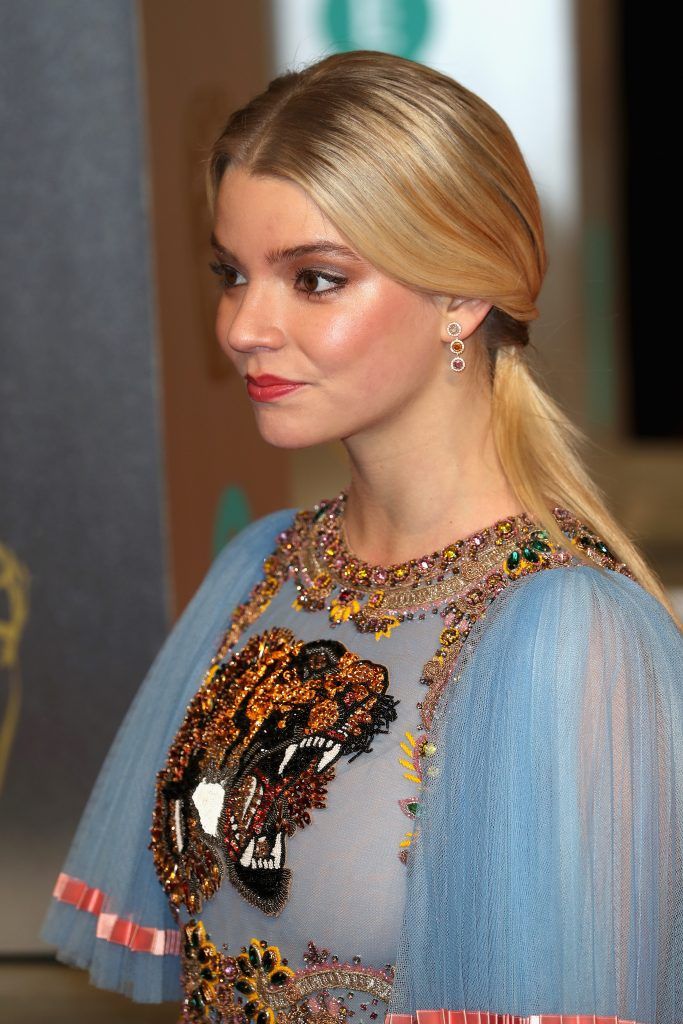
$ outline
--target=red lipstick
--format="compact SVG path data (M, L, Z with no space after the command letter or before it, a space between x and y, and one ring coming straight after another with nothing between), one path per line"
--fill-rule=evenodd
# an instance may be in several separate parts
M248 393L251 398L257 401L272 401L302 386L304 382L298 382L268 374L263 374L255 377L247 375L246 380Z

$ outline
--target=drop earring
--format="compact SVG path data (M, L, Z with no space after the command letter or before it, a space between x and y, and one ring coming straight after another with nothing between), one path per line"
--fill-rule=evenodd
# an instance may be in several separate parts
M461 355L464 350L464 341L459 337L462 329L461 325L457 322L452 322L447 325L447 333L451 336L450 349L455 355L450 364L452 370L459 372L465 369L465 362Z

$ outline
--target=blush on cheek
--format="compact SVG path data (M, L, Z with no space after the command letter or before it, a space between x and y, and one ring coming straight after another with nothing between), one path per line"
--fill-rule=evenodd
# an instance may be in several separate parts
M377 361L389 353L390 340L405 318L406 310L398 308L394 301L394 291L397 286L388 279L376 273L353 285L353 302L341 302L334 308L330 307L330 316L325 328L324 346L327 355L346 364L371 358ZM398 306L406 304L402 295L403 301Z

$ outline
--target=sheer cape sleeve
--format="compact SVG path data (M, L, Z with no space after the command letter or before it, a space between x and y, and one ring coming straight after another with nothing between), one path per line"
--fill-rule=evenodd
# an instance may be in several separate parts
M417 816L417 838L409 852L406 909L389 1013L419 1016L420 1021L511 1020L505 1013L538 1022L624 1020L648 1024L681 1024L683 1007L683 638L667 610L635 581L619 573L579 564L537 573L510 585L475 625L437 709L430 736L437 748L424 779Z
M283 509L254 521L229 542L217 556L201 584L155 658L113 742L87 804L62 871L40 935L56 948L59 961L89 970L91 980L96 986L120 992L141 1003L181 999L179 968L180 936L155 871L149 845L156 778L187 707L220 643L235 606L244 600L263 572L263 560L275 546L277 533L289 526L297 509Z

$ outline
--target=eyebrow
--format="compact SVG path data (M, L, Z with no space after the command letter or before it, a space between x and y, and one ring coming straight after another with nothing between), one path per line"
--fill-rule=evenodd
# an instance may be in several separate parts
M343 257L361 263L360 257L352 250L340 243L324 240L317 240L312 242L306 243L291 247L269 250L266 254L266 262L270 265L292 261L313 254L320 254ZM239 262L235 254L220 244L214 232L212 232L210 241L212 248L227 259Z

